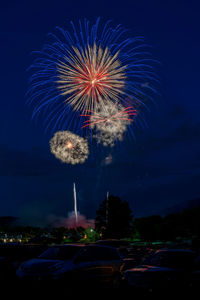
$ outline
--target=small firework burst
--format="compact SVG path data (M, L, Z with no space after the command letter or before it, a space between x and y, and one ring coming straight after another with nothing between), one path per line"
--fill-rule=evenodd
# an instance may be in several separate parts
M57 158L60 160L65 163L72 164L77 164L84 163L86 159L87 159L89 154L89 150L87 141L83 138L77 135L76 135L69 131L59 131L55 133L53 137L50 141L50 147L51 151L55 156Z
M87 111L87 113L81 116L90 118L84 122L82 128L86 127L90 127L92 130L96 130L96 136L97 141L103 143L104 146L114 146L114 142L117 140L122 141L123 139L123 135L127 129L127 126L132 122L133 122L136 115L136 110L130 106L125 108L121 105L117 103L117 104L113 105L113 104L109 102L103 106L99 106L95 111Z

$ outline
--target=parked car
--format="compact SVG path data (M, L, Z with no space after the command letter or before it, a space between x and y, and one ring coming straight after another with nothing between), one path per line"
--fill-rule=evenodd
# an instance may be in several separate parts
M59 245L53 246L48 249L37 258L32 259L25 262L21 264L16 273L17 277L22 279L37 280L41 280L54 279L57 273L63 272L61 270L73 270L73 258L79 251L83 245L79 244L68 244L66 245Z
M62 282L66 286L71 287L73 283L83 284L87 282L91 284L111 284L114 286L119 286L121 279L121 273L124 263L118 250L114 248L105 246L91 245L84 246L76 244L74 245L64 245L54 246L45 252L37 259L30 260L22 264L17 271L18 278L37 280L53 280Z
M97 245L108 246L113 247L119 250L120 250L121 254L125 256L128 256L129 250L130 249L131 249L130 243L128 241L113 239L107 239L103 240L100 240L94 243Z
M171 288L176 288L177 289L181 286L185 288L190 286L192 274L194 268L195 252L187 250L169 249L167 250L159 250L154 254L148 257L144 262L144 264L131 269L124 272L124 279L128 286L150 290L155 290Z
M199 291L200 281L200 256L197 256L195 260L194 271L192 274L192 287L195 291Z
M146 256L151 255L149 254L153 251L149 248L147 247L136 247L131 245L130 242L124 240L112 239L106 239L104 240L100 240L95 243L95 244L100 245L104 245L116 248L120 253L121 257L122 257L125 264L124 265L123 270L131 269L131 268L135 267L141 263L143 258Z
M39 245L31 245L15 244L11 243L13 244L0 244L0 280L7 280L7 279L11 280L15 278L15 274L18 267L23 261L36 257L42 253L47 247L46 247Z
M123 267L124 267L124 262L122 258L118 249L111 247L107 246L93 245L88 245L83 248L77 255L74 260L74 268L73 277L74 281L80 283L89 282L92 284L99 284L107 286L118 287L120 286Z

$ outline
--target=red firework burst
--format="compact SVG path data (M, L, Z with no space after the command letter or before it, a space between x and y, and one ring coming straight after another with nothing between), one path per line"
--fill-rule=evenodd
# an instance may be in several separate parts
M96 125L97 124L101 123L105 125L108 123L112 123L118 125L119 127L121 122L126 123L132 122L134 121L131 117L137 115L137 111L131 106L124 108L117 108L115 104L112 109L110 111L108 110L103 110L100 112L96 112L91 110L87 110L85 114L79 115L82 117L88 117L89 119L83 122L84 124L82 127L82 129L88 126L92 127Z
M118 59L118 52L113 57L106 47L104 50L99 46L98 48L95 43L93 47L89 46L85 49L80 50L74 47L73 48L74 53L70 52L70 56L64 58L64 62L60 62L58 65L59 80L58 81L58 88L61 89L63 95L66 96L66 101L73 106L75 110L79 110L85 111L94 109L98 103L103 103L109 100L116 102L118 101L119 95L123 94L122 86L124 86L125 74L124 72L125 66L122 67Z

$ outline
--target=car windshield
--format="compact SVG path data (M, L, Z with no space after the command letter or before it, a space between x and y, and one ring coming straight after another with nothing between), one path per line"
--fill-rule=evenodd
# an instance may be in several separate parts
M78 246L65 246L61 247L54 247L50 248L38 257L44 259L68 260L72 260L75 255L77 254L80 249L80 247Z
M184 268L192 266L194 257L193 257L192 253L186 252L178 252L168 251L164 251L162 252L158 252L146 259L145 264L162 267L177 268Z

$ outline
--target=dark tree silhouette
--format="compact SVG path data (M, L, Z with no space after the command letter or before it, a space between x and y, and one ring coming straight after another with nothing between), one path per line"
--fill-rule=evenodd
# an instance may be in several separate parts
M17 217L9 216L4 216L0 217L0 227L9 227L13 225L18 219Z
M141 239L145 241L154 241L158 240L169 241L175 241L179 238L189 238L196 239L199 244L200 249L200 206L198 206L190 209L185 209L179 213L170 214L164 217L158 216L151 216L140 218L134 219L134 228L137 233Z
M97 209L95 223L96 230L102 233L104 238L122 238L129 237L131 233L133 220L132 212L127 201L123 201L118 197L111 195L103 201L100 205L98 211Z
M141 238L147 241L153 241L157 240L161 238L161 232L162 224L163 220L161 216L157 215L153 215L155 216L143 217L145 218L139 218L135 220L134 225L137 230L138 231Z

